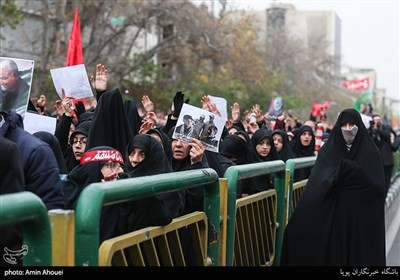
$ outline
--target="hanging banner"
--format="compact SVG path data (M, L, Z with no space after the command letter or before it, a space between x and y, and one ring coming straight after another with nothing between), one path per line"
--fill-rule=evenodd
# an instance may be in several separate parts
M370 82L368 77L363 79L357 80L348 80L342 81L342 86L346 88L350 91L364 91L369 89Z

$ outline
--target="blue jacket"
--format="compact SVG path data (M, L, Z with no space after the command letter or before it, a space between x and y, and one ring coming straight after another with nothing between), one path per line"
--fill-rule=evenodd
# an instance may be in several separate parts
M48 210L55 209L65 209L65 200L62 187L62 183L59 176L59 171L56 159L49 145L27 132L23 128L22 117L13 109L7 113L1 112L5 122L0 128L0 134L17 144L20 157L21 164L23 168L25 180L26 190L34 193L40 197L46 206Z

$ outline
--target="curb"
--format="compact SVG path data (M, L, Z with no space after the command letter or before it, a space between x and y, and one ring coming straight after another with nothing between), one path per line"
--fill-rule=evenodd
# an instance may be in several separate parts
M400 191L400 178L397 176L392 182L392 183L388 191L387 196L385 202L385 212L390 208L392 204L395 200L398 195L399 195Z

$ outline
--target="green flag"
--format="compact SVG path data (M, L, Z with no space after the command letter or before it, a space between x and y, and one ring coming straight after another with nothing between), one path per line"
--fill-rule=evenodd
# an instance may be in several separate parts
M361 110L362 105L367 105L372 102L372 95L370 91L365 91L358 97L353 106L353 108L360 112Z

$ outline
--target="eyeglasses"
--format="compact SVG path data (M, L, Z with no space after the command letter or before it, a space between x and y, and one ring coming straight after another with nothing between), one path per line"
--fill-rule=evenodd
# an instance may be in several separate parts
M114 172L119 170L120 166L121 167L119 163L115 162L109 162L104 165L107 166L110 170Z
M72 143L74 145L78 144L79 142L80 144L81 145L86 145L87 142L86 138L85 140L82 140L74 139Z

